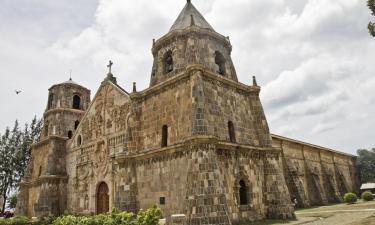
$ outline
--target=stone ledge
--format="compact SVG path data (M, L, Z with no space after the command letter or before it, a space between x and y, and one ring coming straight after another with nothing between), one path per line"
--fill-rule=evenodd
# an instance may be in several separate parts
M22 181L18 184L21 186L33 186L38 185L43 182L50 181L64 180L66 181L68 180L68 176L54 175L45 175L41 176L36 179L29 181Z
M67 141L68 139L69 138L55 135L49 135L48 137L36 143L32 144L32 146L30 147L34 148L44 144L47 144L50 140L55 139L57 139L63 141Z
M261 87L257 86L249 86L245 84L241 83L219 75L204 68L204 66L200 64L191 64L186 66L186 71L180 73L160 83L150 87L142 91L138 92L134 92L130 94L130 98L133 99L143 98L171 85L172 85L186 78L190 78L193 74L192 72L197 71L201 71L203 76L207 77L210 79L216 80L224 83L234 88L239 89L245 92L250 93L259 94Z
M219 141L216 137L212 136L207 136L201 135L203 136L194 136L184 140L184 141L167 147L146 151L148 152L132 153L127 152L114 155L115 160L120 161L125 161L131 159L140 160L149 159L161 155L165 154L169 154L190 151L184 147L191 145L204 144L211 144L223 149L230 151L240 150L245 151L259 151L265 153L280 153L282 149L271 147L257 147L227 142Z
M218 41L223 43L229 50L230 51L232 51L232 46L229 40L224 36L214 31L208 30L210 29L201 28L197 26L191 26L191 27L184 29L176 30L169 32L165 35L158 39L154 44L151 50L153 55L157 52L157 50L161 48L167 43L173 39L180 36L184 36L192 33L202 35L209 36L214 38Z
M66 108L53 108L55 109L50 109L46 111L43 115L45 117L49 115L49 114L65 112L69 112L75 114L84 114L85 112L85 110L78 109Z

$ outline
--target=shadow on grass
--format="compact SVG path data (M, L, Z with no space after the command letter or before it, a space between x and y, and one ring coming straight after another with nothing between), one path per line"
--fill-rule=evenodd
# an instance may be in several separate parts
M284 224L289 224L287 223L298 221L295 219L292 219L288 220L266 220L250 222L242 223L238 225L267 225Z

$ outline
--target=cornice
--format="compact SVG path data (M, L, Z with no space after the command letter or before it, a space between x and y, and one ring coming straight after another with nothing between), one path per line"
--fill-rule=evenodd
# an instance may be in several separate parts
M82 110L67 108L53 108L55 109L50 109L46 111L45 112L43 115L45 117L51 114L57 113L68 112L74 114L84 114L85 112L86 111Z
M216 32L209 29L201 28L197 26L190 26L189 28L178 30L174 30L161 37L160 39L156 40L153 44L152 50L152 54L155 55L159 49L166 45L168 43L179 37L183 36L194 35L199 35L208 36L215 39L220 42L224 44L224 46L226 46L231 53L232 49L232 46L228 38Z
M149 88L139 92L134 92L130 94L130 98L133 99L143 98L155 93L180 81L191 76L193 76L195 71L200 71L203 77L206 77L223 83L234 88L241 90L245 92L250 93L259 94L261 87L257 86L249 86L239 82L234 81L228 78L221 76L218 74L204 68L204 66L200 64L191 64L186 67L185 71L178 74L160 83L150 87Z
M47 144L48 144L49 141L54 140L56 140L65 141L69 139L66 137L59 136L55 135L49 135L48 137L36 143L32 144L32 148L35 148L42 145Z
M216 146L216 149L231 151L257 151L261 153L266 153L279 154L281 151L281 149L272 147L258 147L241 144L232 143L220 141L218 141L217 137L211 136L193 136L180 143L166 147L148 151L147 152L133 153L121 153L114 156L115 160L120 162L130 160L141 160L150 159L161 156L166 155L177 153L183 153L189 151L188 146L201 145L209 145Z

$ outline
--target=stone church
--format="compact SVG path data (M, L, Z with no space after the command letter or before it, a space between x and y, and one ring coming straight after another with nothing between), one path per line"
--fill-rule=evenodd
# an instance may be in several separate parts
M189 0L167 34L153 42L152 53L154 60L148 89L137 91L135 84L131 93L121 87L112 73L110 61L109 72L91 101L88 89L70 80L53 86L49 90L47 106L44 115L44 125L40 142L32 145L32 155L27 174L21 183L17 211L18 215L35 216L59 215L63 213L80 214L96 214L108 212L112 207L133 212L156 205L160 207L168 221L172 214L185 214L187 224L231 224L248 220L260 220L266 218L294 218L293 198L299 208L342 201L343 193L357 189L355 157L326 148L271 134L267 122L259 96L261 90L254 77L251 85L239 83L231 55L232 48L229 38L217 33Z

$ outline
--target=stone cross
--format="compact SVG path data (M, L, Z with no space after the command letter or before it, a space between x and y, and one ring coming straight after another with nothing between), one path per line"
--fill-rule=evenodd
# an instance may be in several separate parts
M110 60L109 59L109 64L107 66L109 69L109 73L111 73L111 68L113 64L114 63Z

